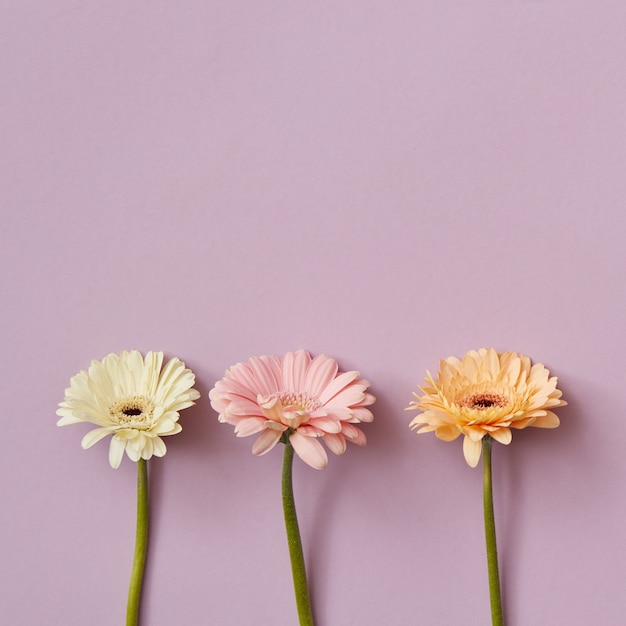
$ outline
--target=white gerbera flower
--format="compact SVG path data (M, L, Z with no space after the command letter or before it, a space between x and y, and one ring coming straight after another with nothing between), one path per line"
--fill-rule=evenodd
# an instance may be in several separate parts
M144 358L138 350L118 354L110 354L101 361L92 360L88 372L82 371L73 377L57 412L61 419L57 421L58 426L86 422L100 426L85 435L81 444L85 450L108 435L113 435L110 443L109 460L113 468L118 468L125 450L130 460L148 459L154 456L162 457L166 452L166 446L160 437L175 434L182 430L178 423L179 411L192 405L201 395L193 387L196 377L179 359L173 358L162 368L163 352L148 352Z

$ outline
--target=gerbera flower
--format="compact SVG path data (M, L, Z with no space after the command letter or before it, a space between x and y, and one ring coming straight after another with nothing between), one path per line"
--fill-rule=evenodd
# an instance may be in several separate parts
M179 411L192 405L200 396L199 392L192 388L195 383L195 375L179 359L173 358L162 368L163 352L148 352L144 358L138 350L119 354L110 354L101 361L92 360L88 372L82 371L73 377L57 412L61 419L57 421L58 426L86 422L100 426L85 435L81 444L85 450L108 435L112 435L109 452L109 461L113 468L118 468L125 450L130 460L148 459L154 456L162 457L166 452L166 446L160 437L176 434L182 430L178 423Z
M418 400L411 402L407 410L417 409L424 412L411 420L410 427L420 433L434 431L437 437L446 441L454 440L464 434L463 450L466 461L472 467L476 466L481 456L481 441L486 435L503 444L509 444L512 437L511 428L522 429L530 426L542 428L557 428L560 419L550 409L565 405L561 391L556 388L558 378L549 376L548 370L541 364L532 365L528 357L512 352L500 354L491 348L468 352L462 359L450 357L441 362L437 381L427 371L426 386L420 388L424 395L413 394Z
M370 383L362 379L357 371L338 373L338 363L326 355L311 356L306 350L288 353L282 358L275 356L255 357L231 367L210 392L211 405L219 414L219 421L233 425L237 436L242 437L261 433L253 445L252 452L257 455L268 453L285 435L303 461L317 469L325 467L328 461L327 453L318 440L322 439L334 454L343 454L347 440L362 446L366 441L365 435L356 424L373 421L373 415L366 407L374 403L375 397L365 391Z

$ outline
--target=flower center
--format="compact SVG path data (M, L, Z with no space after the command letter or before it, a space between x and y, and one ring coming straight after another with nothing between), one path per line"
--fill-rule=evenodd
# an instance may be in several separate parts
M305 392L287 392L286 391L274 393L271 397L280 400L282 406L284 411L303 413L309 413L314 411L319 408L321 404L318 398L311 396Z
M460 404L462 407L480 410L484 410L493 407L505 407L508 403L508 398L502 395L495 393L490 393L476 393L466 397L461 400Z
M286 426L293 430L297 429L303 424L307 423L312 413L322 406L318 398L310 395L305 392L293 392L281 391L272 394L266 397L259 395L257 399L262 409L265 416L272 422Z
M150 428L152 425L152 420L155 407L154 403L149 399L144 396L131 396L119 400L113 404L108 409L109 415L122 426L143 430Z

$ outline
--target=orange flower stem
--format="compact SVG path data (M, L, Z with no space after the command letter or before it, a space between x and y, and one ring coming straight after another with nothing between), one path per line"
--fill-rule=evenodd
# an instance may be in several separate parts
M142 587L148 543L148 522L149 518L147 460L139 459L137 463L137 516L136 537L134 557L129 588L127 607L126 626L138 626Z
M286 531L292 570L295 595L300 626L314 626L309 596L305 564L293 493L292 472L294 450L288 439L285 443L282 476L282 498Z
M491 461L491 450L492 440L491 436L485 436L482 441L483 463L483 489L484 517L488 571L492 620L492 626L503 626L503 619L498 562L495 522L493 500Z

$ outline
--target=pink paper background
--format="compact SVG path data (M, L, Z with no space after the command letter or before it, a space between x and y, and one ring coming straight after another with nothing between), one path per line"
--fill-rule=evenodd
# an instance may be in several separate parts
M378 398L366 448L353 447L321 473L296 463L295 488L318 626L486 625L489 614L482 522L481 473L464 465L460 441L448 444L408 431L410 393L439 359L484 346L523 352L552 369L568 399L559 430L516 432L511 446L494 448L495 489L507 626L622 625L626 611L626 513L624 435L624 359L626 144L625 3L621 0L326 1L156 0L3 0L0 4L2 256L2 450L0 623L14 625L122 625L134 535L135 465L125 459L117 472L108 467L106 442L84 452L78 444L87 427L55 428L55 409L71 376L111 351L159 349L181 358L196 372L203 398L181 416L184 432L168 440L168 456L151 464L154 521L142 623L149 625L292 626L296 621L280 501L280 450L257 459L250 454L251 439L235 439L230 426L218 424L206 395L227 366L255 355L305 348L337 357L343 369L360 369Z

